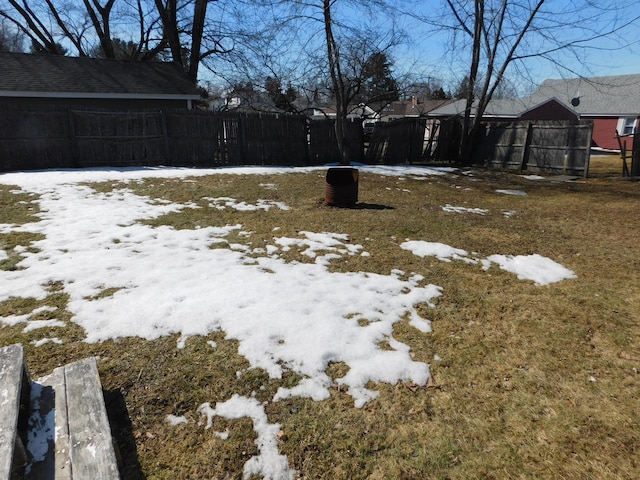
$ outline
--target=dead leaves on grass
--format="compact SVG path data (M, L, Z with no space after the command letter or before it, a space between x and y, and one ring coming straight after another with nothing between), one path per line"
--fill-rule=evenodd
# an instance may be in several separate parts
M433 377L434 376L430 376L427 381L426 385L422 386L414 383L405 383L405 387L412 392L416 393L419 389L423 388L428 389L439 389L442 387L436 383Z

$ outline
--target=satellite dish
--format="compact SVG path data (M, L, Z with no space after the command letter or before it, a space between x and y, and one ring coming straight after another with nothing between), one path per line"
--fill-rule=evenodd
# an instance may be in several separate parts
M580 102L580 98L579 97L575 97L571 99L571 105L575 107L579 106Z

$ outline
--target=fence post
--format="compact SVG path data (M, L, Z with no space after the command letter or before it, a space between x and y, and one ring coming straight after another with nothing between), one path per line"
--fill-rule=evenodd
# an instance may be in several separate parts
M77 139L76 135L75 122L73 117L74 111L72 110L68 110L69 133L70 149L72 153L72 162L75 168L80 168L80 162L78 152Z
M527 128L525 136L525 142L524 140L520 166L521 164L520 170L527 170L528 161L529 157L529 153L533 128L533 122L528 122Z
M578 124L573 122L568 125L567 138L567 149L565 150L565 154L563 166L563 174L567 174L568 170L573 170L575 163L575 150L577 147L577 136Z
M592 140L593 126L592 122L587 125L588 133L586 137L586 155L583 176L585 178L587 178L589 169L591 149Z
M640 135L636 133L633 139L633 149L631 169L631 176L633 177L640 176Z

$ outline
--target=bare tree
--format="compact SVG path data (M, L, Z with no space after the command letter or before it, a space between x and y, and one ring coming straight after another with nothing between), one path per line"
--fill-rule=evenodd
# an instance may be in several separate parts
M169 58L183 69L194 84L197 80L200 62L208 56L226 52L223 39L226 35L219 35L217 29L221 24L214 17L224 11L224 4L219 12L209 14L212 9L208 6L227 3L222 0L84 0L77 2L66 0L0 0L0 17L25 34L31 41L36 51L61 55L67 53L62 44L71 45L78 56L96 55L105 58L129 58L137 60L151 60L161 56ZM119 31L114 34L114 24Z
M640 16L628 17L623 15L623 7L628 8L628 2L613 1L601 6L590 0L577 0L571 3L536 0L521 2L506 0L446 0L446 12L436 20L430 19L424 21L440 28L448 28L452 33L452 49L468 51L471 58L467 59L468 81L460 156L463 163L470 163L483 115L489 102L494 97L512 66L521 73L527 71L527 62L534 59L561 66L566 65L561 58L570 55L584 62L588 49L600 48L602 40L617 40L617 49L625 44L622 32L639 20Z
M350 164L347 131L350 104L365 90L367 75L372 76L372 59L378 54L388 60L390 51L402 40L401 31L395 26L392 8L393 0L353 0L339 2L335 0L310 0L303 2L295 0L263 0L251 3L255 11L257 4L267 7L260 11L262 29L246 33L244 54L250 58L245 57L240 66L247 76L277 79L283 84L293 84L300 96L308 99L331 96L335 102L336 114L335 128L337 144L341 163ZM254 72L246 72L248 64L255 68Z
M202 58L201 48L202 44L208 0L195 0L189 16L190 24L184 25L185 16L179 14L187 5L183 3L179 4L178 0L155 0L155 5L163 25L164 37L169 46L174 63L178 64L188 75L192 82L196 83L199 66ZM214 49L205 54L222 53L222 50Z
M9 52L20 53L24 51L24 34L16 29L3 19L0 23L0 52Z
M110 16L115 0L107 0L103 6L96 0L83 0L85 7L94 29L100 41L101 50L106 58L115 58L115 51L111 35L110 20ZM64 28L63 23L60 28Z
M332 87L332 92L336 102L336 118L335 127L337 143L341 158L341 163L346 165L350 164L350 154L348 146L349 141L346 128L350 104L362 92L365 81L371 77L372 73L371 65L372 59L384 57L385 62L389 61L385 52L400 42L401 34L391 25L386 32L382 33L378 37L378 45L372 46L372 38L375 34L370 26L364 29L351 28L340 38L335 33L335 26L342 27L334 17L333 7L335 3L333 0L322 0L322 6L327 65ZM391 9L391 2L368 2L366 8L375 8L378 15L383 15ZM392 95L397 95L397 86L394 81L392 86L395 92L387 92ZM383 46L379 45L381 39L387 44ZM362 4L358 5L363 8Z
M50 3L49 0L46 0L46 7L35 12L25 0L21 3L16 0L8 0L11 10L4 6L0 9L0 16L7 21L11 23L28 37L34 45L38 46L42 51L54 54L63 55L64 51L52 32L48 29L43 21L48 14L46 13Z

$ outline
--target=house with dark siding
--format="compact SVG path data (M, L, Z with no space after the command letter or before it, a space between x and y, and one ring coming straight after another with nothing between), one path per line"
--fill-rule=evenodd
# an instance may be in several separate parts
M185 73L172 63L158 62L145 62L48 55L38 55L0 52L0 107L18 109L42 108L47 106L104 110L151 109L191 109L196 101L201 98L200 92L187 78Z

